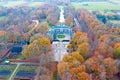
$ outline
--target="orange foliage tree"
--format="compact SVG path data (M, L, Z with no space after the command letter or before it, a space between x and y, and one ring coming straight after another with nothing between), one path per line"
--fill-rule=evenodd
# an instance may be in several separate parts
M39 56L41 53L45 53L45 54L49 52L50 50L51 52L51 47L50 40L47 38L40 38L38 39L34 41L33 40L33 44L32 42L31 44L27 46L28 47L24 49L22 53L26 58L30 58L39 57Z
M109 78L114 77L112 76L118 72L118 70L114 59L111 58L107 58L103 60L105 61L103 62L106 69L106 77Z
M79 80L90 80L90 75L88 73L84 72L80 73L78 73L77 78Z

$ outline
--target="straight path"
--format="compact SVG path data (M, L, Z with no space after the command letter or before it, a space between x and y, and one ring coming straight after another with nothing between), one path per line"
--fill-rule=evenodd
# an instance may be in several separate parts
M81 30L82 32L82 27L81 26L78 22L76 18L74 18L74 21L80 32Z
M55 44L52 44L53 51L55 54L55 61L58 61L60 64L60 60L61 61L63 56L66 54L68 54L66 46L63 44L65 43L59 42Z
M17 70L21 64L17 64L17 65L15 69L9 79L10 80L12 80Z

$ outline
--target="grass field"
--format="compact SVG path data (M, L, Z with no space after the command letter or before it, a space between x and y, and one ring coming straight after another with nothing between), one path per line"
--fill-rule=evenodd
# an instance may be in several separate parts
M45 3L43 2L31 2L33 3L28 3L29 8L30 7L34 7L39 6Z
M109 22L113 25L115 26L113 27L117 27L120 28L120 20L111 20Z
M87 2L79 3L73 2L72 4L76 9L80 8L84 8L89 10L90 11L101 11L101 12L105 10L105 9L112 10L120 10L120 5L116 5L111 3L105 2Z
M0 16L0 21L6 18L5 16Z
M63 9L65 7L63 6L59 6L58 5L59 9Z
M120 0L111 0L109 1L120 3Z
M120 20L111 20L110 22L112 23L119 24L120 24Z
M25 3L26 2L20 1L13 1L11 2L0 2L0 6L6 7L10 7L19 6Z
M10 7L21 6L25 4L25 6L34 7L44 4L44 2L30 2L18 1L14 1L10 2L6 2L8 3L4 2L0 2L0 6L6 7Z

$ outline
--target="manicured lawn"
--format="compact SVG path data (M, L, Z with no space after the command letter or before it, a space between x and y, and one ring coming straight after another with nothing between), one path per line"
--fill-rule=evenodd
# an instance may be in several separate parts
M63 6L59 6L61 5L57 6L60 8L58 9L63 9L65 7Z
M39 6L44 4L44 2L31 2L33 3L29 3L28 6L30 7L34 7Z
M0 6L7 7L12 7L21 5L25 3L26 2L20 1L13 1L11 2L0 2Z
M120 0L112 0L110 1L120 3Z
M113 27L117 27L120 28L120 20L109 20L109 22L113 25L115 26Z
M5 16L0 16L0 21L6 18Z
M25 4L25 6L34 7L40 6L41 5L45 3L43 2L30 2L18 1L12 1L10 2L0 2L0 6L7 7L11 7L20 6L21 4L21 6Z
M90 11L104 11L105 9L112 10L120 10L120 5L116 5L111 3L105 2L84 2L80 3L72 2L72 4L76 9L80 8L84 8L89 10Z
M111 20L110 22L117 24L120 24L120 20Z

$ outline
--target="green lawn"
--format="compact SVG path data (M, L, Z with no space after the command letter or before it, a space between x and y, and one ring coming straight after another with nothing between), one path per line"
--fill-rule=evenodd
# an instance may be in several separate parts
M120 3L120 0L112 0L110 1Z
M114 24L114 27L120 28L120 20L111 20L109 21L113 26Z
M112 20L109 22L116 24L120 24L120 20Z
M25 3L26 2L20 1L14 1L10 2L7 3L5 2L0 2L0 6L6 7L10 7L19 6Z
M29 3L28 6L30 7L34 7L39 6L45 3L43 2L31 2L33 3Z
M0 6L7 7L11 7L20 6L21 4L21 6L25 4L25 6L34 7L44 4L44 2L30 2L18 1L13 1L11 2L6 3L4 2L0 2Z
M5 16L0 16L0 21L6 18Z
M65 7L60 5L59 6L58 5L59 9L63 9Z
M120 10L120 5L116 5L111 3L105 2L84 2L80 3L76 2L78 3L74 2L72 4L76 9L80 8L84 8L89 10L90 11L101 11L101 12L105 10L105 9L112 10ZM89 4L88 5L88 6L85 5Z

